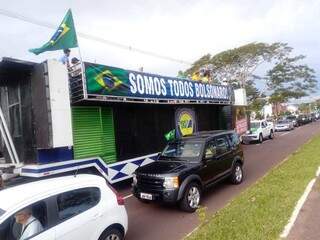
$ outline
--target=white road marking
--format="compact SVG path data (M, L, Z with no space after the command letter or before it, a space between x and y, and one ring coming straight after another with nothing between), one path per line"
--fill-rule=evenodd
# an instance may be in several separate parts
M127 199L133 196L133 194L129 194L131 195L128 195L124 197L123 198L123 199Z
M287 238L288 234L289 236L290 231L294 224L297 218L299 213L305 202L308 196L311 191L314 184L316 180L316 178L315 178L311 180L307 186L303 194L297 203L294 210L288 223L285 227L283 231L280 236L280 238ZM319 167L316 173L316 177L318 177L320 174L320 167Z
M190 236L196 231L198 230L200 226L197 226L196 228L191 231L191 232L186 235L186 238Z

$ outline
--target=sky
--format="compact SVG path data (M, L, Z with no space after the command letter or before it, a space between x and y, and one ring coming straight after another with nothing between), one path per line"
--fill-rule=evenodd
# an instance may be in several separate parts
M169 76L176 76L179 70L185 70L190 67L189 63L192 63L207 53L214 54L252 42L285 42L294 48L294 54L302 54L306 56L304 62L314 69L318 80L320 79L320 63L317 59L320 55L320 0L227 0L223 1L211 0L130 0L93 0L89 1L81 0L57 0L53 1L37 0L0 0L0 57L9 57L38 62L51 58L57 58L61 57L61 51L44 53L36 56L26 50L39 47L52 36L55 30L2 15L3 10L34 19L40 22L58 26L69 8L72 9L75 25L77 32L85 33L127 46L126 48L118 48L114 46L79 37L79 43L82 59L87 61L134 70L142 68L147 72ZM149 51L183 61L187 63L183 63L141 54L131 50L130 47ZM266 68L256 70L258 74L265 75ZM71 54L78 55L78 50L74 49ZM263 83L258 83L260 89L264 88ZM316 96L320 95L319 89Z

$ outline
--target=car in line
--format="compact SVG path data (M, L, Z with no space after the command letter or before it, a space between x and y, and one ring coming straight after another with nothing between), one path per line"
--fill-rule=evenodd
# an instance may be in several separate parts
M275 130L278 131L289 131L294 129L294 123L292 121L288 120L279 120L275 125Z
M250 129L245 133L247 134L242 135L242 142L245 143L249 143L253 141L257 141L261 143L262 143L264 139L273 139L274 137L274 129L272 125L267 123L267 121L263 120L255 120L250 122Z
M118 240L122 240L127 232L128 220L123 198L115 192L112 188L108 186L105 179L99 176L86 174L80 174L73 176L68 176L45 179L13 186L0 191L0 240L28 239L39 240L67 240L71 239L84 240L106 240L111 239ZM27 219L31 219L29 223L33 222L37 223L37 228L27 225L22 230L21 220L21 216ZM28 230L28 238L24 237Z
M173 204L178 203L181 209L187 212L194 212L200 204L203 191L209 187L227 178L234 184L240 184L243 179L243 170L244 158L242 148L238 136L234 131L220 130L215 131L201 132L169 142L157 160L150 164L138 168L133 175L133 186L132 191L134 196L142 202L149 202L154 201Z
M299 126L301 126L311 122L311 119L307 116L308 115L303 114L299 115L297 119L298 125Z
M298 127L298 123L297 118L295 115L289 115L291 116L287 116L286 115L285 120L291 121L293 123L294 127Z

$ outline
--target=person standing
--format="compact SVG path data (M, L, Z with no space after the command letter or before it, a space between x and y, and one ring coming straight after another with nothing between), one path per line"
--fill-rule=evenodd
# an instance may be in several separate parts
M67 66L68 70L70 67L70 63L69 58L71 50L69 49L64 49L63 51L64 55L61 57L59 61L63 64Z

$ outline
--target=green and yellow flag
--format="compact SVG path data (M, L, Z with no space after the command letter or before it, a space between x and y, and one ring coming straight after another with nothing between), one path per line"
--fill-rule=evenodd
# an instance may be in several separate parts
M172 130L165 134L165 138L167 141L171 141L175 139L176 135L175 137L176 133L174 128L173 130Z
M43 46L39 48L29 49L29 51L37 55L44 52L71 48L78 47L78 45L76 33L73 20L71 9L69 9L62 22L57 30L48 42L43 45Z

